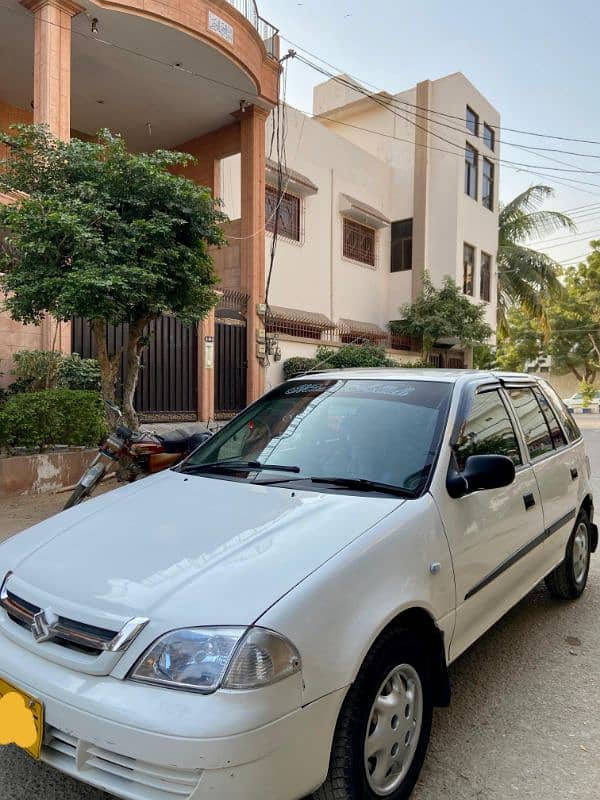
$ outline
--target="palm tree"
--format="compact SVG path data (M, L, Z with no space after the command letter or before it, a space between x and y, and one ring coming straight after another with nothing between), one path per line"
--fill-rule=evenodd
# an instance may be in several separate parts
M511 307L519 307L533 319L540 323L544 331L548 332L548 322L546 313L547 301L562 294L563 288L558 277L561 265L548 255L530 248L522 243L534 239L540 239L555 231L565 229L575 232L576 226L572 219L566 215L555 211L540 210L541 204L555 193L550 186L534 185L501 207L499 218L499 240L497 261L498 273L498 304L497 319L499 336L508 335L507 313Z

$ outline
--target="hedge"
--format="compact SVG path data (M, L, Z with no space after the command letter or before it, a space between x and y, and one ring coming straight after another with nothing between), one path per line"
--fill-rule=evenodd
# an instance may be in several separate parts
M22 446L43 448L53 444L84 446L96 446L106 433L103 404L100 395L95 392L66 389L48 389L43 391L11 395L0 408L0 446L7 448Z

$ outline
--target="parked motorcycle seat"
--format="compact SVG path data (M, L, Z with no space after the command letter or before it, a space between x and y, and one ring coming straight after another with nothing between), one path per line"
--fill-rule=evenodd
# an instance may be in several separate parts
M198 424L178 428L158 436L164 447L165 452L170 454L190 452L198 447L212 435L204 425Z

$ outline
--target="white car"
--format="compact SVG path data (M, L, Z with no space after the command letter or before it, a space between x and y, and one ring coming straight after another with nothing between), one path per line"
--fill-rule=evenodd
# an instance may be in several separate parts
M598 542L586 454L578 427L548 385L529 376L461 371L386 369L323 372L300 377L280 386L239 415L178 468L106 494L33 527L0 546L0 707L20 710L13 740L37 757L76 778L129 800L298 800L312 794L319 800L397 800L410 796L428 747L433 707L450 703L448 666L544 577L553 596L572 601L585 591L590 557Z

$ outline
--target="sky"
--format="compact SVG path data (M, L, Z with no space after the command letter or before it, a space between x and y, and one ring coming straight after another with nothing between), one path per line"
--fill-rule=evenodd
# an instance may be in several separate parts
M600 2L596 0L573 0L567 3L556 0L505 0L501 4L469 0L451 4L446 0L378 0L301 0L257 0L260 14L280 29L282 54L297 44L366 84L392 92L404 90L427 78L434 79L461 70L501 114L503 127L564 137L596 141L595 145L502 131L501 137L520 146L555 148L563 152L538 153L503 144L501 158L533 164L550 178L502 167L500 175L500 196L505 202L535 183L554 185L555 195L544 207L572 212L579 232L566 238L562 231L535 245L563 264L572 263L589 251L588 240L600 236L600 79ZM309 67L292 60L288 73L287 102L302 110L312 111L312 86L326 79ZM597 208L581 208L595 203Z

